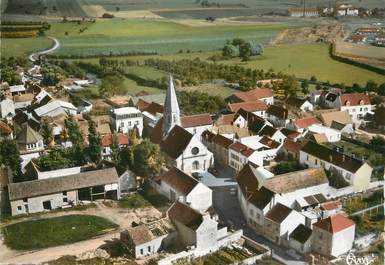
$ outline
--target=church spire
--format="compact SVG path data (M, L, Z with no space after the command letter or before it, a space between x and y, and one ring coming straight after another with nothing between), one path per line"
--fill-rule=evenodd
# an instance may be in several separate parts
M174 86L172 75L170 73L169 81L169 85L166 93L166 97L164 106L163 121L163 137L167 136L168 134L175 125L180 125L180 111Z

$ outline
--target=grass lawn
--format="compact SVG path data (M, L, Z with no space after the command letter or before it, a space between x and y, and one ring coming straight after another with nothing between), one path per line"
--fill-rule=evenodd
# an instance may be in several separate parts
M151 206L151 205L144 197L139 194L135 193L119 201L118 202L119 207L123 208L132 209L142 208Z
M11 57L24 56L28 55L33 52L45 49L51 47L53 44L52 40L42 37L36 38L1 38L1 57Z
M144 92L148 94L156 94L165 93L165 91L164 90L153 87L143 86L139 85L133 80L126 78L124 80L124 86L125 86L127 90L127 94L134 96L140 92Z
M13 249L22 250L27 250L44 248L67 244L87 239L102 234L105 230L115 228L117 227L117 225L101 217L86 215L69 215L58 217L21 222L10 225L3 228L3 232L5 239L4 241L7 246Z

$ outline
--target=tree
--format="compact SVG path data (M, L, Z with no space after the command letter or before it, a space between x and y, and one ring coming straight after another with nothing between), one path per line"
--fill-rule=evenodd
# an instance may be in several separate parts
M53 138L52 129L46 118L43 118L42 122L41 123L41 127L40 131L43 138L44 144L47 146L51 146L53 143Z
M73 145L82 145L84 141L79 126L75 120L73 116L74 115L69 115L65 120L65 125L67 133L68 139L69 140L71 141Z
M55 170L59 169L72 167L76 164L68 157L72 157L69 155L67 155L65 151L57 149L51 151L47 154L39 157L39 158L34 161L39 168L43 171Z
M16 182L24 181L23 175L21 171L21 160L19 150L16 141L8 139L4 139L0 141L0 165L2 164L9 167L11 169L13 176L13 181Z
M89 123L88 132L88 143L87 154L88 156L92 162L97 163L101 160L101 153L102 149L101 144L101 138L99 134L96 130L96 126L94 121L90 119L88 122Z
M139 134L138 129L135 125L129 132L129 138L131 145L135 146L136 145L139 143Z
M133 149L133 158L132 170L137 174L144 177L155 176L153 175L159 174L164 161L164 158L160 150L159 145L154 144L147 139L144 139L141 144L136 145Z
M225 57L230 58L239 56L239 51L238 47L235 46L230 44L228 44L224 46L222 50L222 55Z
M264 49L262 44L254 42L255 41L251 41L250 43L249 41L251 48L251 55L256 56L254 55L259 55L263 54Z
M248 41L247 43L243 43L243 44L239 46L239 56L241 57L242 61L247 61L249 60L251 55L252 55L252 47L250 43Z
M56 65L50 65L45 67L44 67L42 71L42 77L43 75L42 84L44 85L53 86L55 85L62 80L66 78L66 74L65 71L58 66Z
M304 80L301 84L302 92L303 94L307 95L309 92L309 84L308 80Z
M240 46L245 43L245 40L240 38L234 38L232 41L232 45L236 46Z
M376 84L373 80L369 80L368 82L367 80L366 86L366 90L369 91L377 91L378 87L377 82Z
M284 91L283 92L286 97L289 96L296 96L297 92L299 88L298 82L295 76L288 76L284 78L280 84L280 89Z
M100 94L104 96L107 96L119 94L124 94L126 90L124 86L124 80L122 76L118 74L113 74L115 75L109 75L103 78L100 90Z

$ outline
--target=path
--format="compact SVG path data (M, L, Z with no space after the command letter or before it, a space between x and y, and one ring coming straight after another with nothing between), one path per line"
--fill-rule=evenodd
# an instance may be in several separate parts
M54 52L56 50L60 47L60 42L56 38L48 36L47 38L48 38L54 41L54 45L51 48L41 51L30 54L28 58L29 58L30 61L34 62L36 61L35 56L37 56Z

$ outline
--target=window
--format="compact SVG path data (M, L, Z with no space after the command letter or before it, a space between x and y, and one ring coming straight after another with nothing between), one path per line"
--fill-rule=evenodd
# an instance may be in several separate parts
M128 124L128 126L131 126L131 121L129 121Z
M140 249L140 254L143 255L143 249Z
M27 198L23 198L23 202L26 203L27 203Z
M193 147L191 151L191 152L193 155L197 155L199 152L199 148L197 147Z
M251 209L250 208L249 213L252 217L254 214L253 210Z
M66 197L64 197L63 200L64 203L67 203L68 202L68 198Z
M17 210L20 211L22 210L22 207L21 206L17 206Z
M306 160L309 161L309 156L308 154Z
M318 165L318 161L319 160L315 159L315 165Z
M139 121L135 121L135 125L139 125Z
M260 214L258 212L256 215L257 219L260 219Z
M63 191L63 196L67 196L67 191Z
M148 252L151 252L151 246L148 246Z
M199 162L198 161L194 161L192 167L193 165L193 170L198 170L199 168Z

